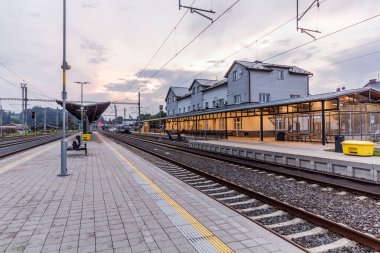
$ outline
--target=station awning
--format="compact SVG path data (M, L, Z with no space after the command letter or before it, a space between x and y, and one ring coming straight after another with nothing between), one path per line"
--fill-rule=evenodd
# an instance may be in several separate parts
M97 121L103 112L107 109L110 104L110 102L105 102L103 103L99 103L87 105L84 105L84 115L87 116L88 121L91 122ZM81 105L76 103L66 102L66 110L70 112L73 116L80 120L81 119L81 115L80 111ZM60 105L62 106L62 101L60 100L55 101Z

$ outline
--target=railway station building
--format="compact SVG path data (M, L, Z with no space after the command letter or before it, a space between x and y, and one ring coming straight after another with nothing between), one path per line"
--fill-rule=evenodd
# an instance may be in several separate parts
M288 141L319 142L323 144L327 142L334 142L336 136L343 136L347 139L369 140L376 141L380 135L380 84L377 80L372 80L363 87L349 90L338 90L334 92L314 95L309 95L309 79L313 74L296 66L261 63L257 62L235 61L227 72L224 80L215 80L195 79L188 89L181 87L171 87L166 97L167 118L144 121L143 132L156 132L163 128L168 132L203 138L218 138L227 139L231 136L255 138L262 141L267 140ZM162 122L161 128L158 122Z

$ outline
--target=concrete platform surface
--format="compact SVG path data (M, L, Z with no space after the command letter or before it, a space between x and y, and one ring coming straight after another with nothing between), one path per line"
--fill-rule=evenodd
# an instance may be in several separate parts
M55 142L0 161L0 252L164 252L301 252L301 250L219 203L135 155L121 146L95 133L92 141L88 142L89 153L86 158L82 152L70 152L68 158L68 168L71 175L66 177L57 177L60 171L60 142Z
M318 144L307 143L299 142L260 142L254 141L250 142L246 141L228 140L200 140L198 141L191 141L194 142L212 144L221 145L244 148L261 150L266 151L273 151L281 153L286 153L295 155L306 156L312 156L320 158L331 159L354 162L372 164L380 165L380 157L365 157L346 155L340 153L325 151L327 149L332 149L335 147L332 143L325 146Z

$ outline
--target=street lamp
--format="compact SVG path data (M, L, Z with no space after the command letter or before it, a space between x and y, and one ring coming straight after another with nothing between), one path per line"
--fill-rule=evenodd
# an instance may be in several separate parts
M81 109L80 107L81 113L81 129L83 134L84 134L84 123L83 114L84 110L83 101L83 86L84 84L88 84L91 82L77 82L79 81L73 83L80 84L81 86ZM82 142L83 135L80 135L82 136L81 138Z
M57 176L66 176L68 175L67 170L67 151L66 130L66 101L67 97L66 86L66 70L69 70L71 67L67 64L66 59L66 0L63 0L63 59L61 67L62 71L62 79L63 83L62 98L63 116L62 117L63 121L62 128L61 152L61 173Z

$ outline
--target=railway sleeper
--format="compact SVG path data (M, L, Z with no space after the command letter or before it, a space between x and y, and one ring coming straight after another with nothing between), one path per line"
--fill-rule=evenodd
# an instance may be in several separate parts
M242 209L238 209L238 211L243 212L248 212L253 211L266 209L271 208L271 206L266 204L262 204L264 205L261 205L257 207L253 207Z
M230 190L228 191L220 192L212 193L208 193L208 195L215 197L217 197L221 195L236 193L238 193L234 190Z
M289 239L295 239L307 236L315 235L320 234L324 234L328 232L326 229L320 227L316 227L310 230L298 233L288 235L284 236Z
M328 252L328 251L346 247L349 248L356 246L354 245L356 244L352 241L346 238L342 238L332 243L328 244L321 245L317 247L311 248L308 249L309 252L313 253L317 253Z
M287 213L283 212L285 211L278 210L280 211L276 211L272 213L266 214L255 216L250 217L250 219L255 220L266 218L274 217L277 216L281 216Z
M283 227L287 226L294 225L301 223L304 223L305 221L299 218L294 218L294 219L287 221L279 223L272 224L268 225L264 225L267 227L271 229L276 228Z

